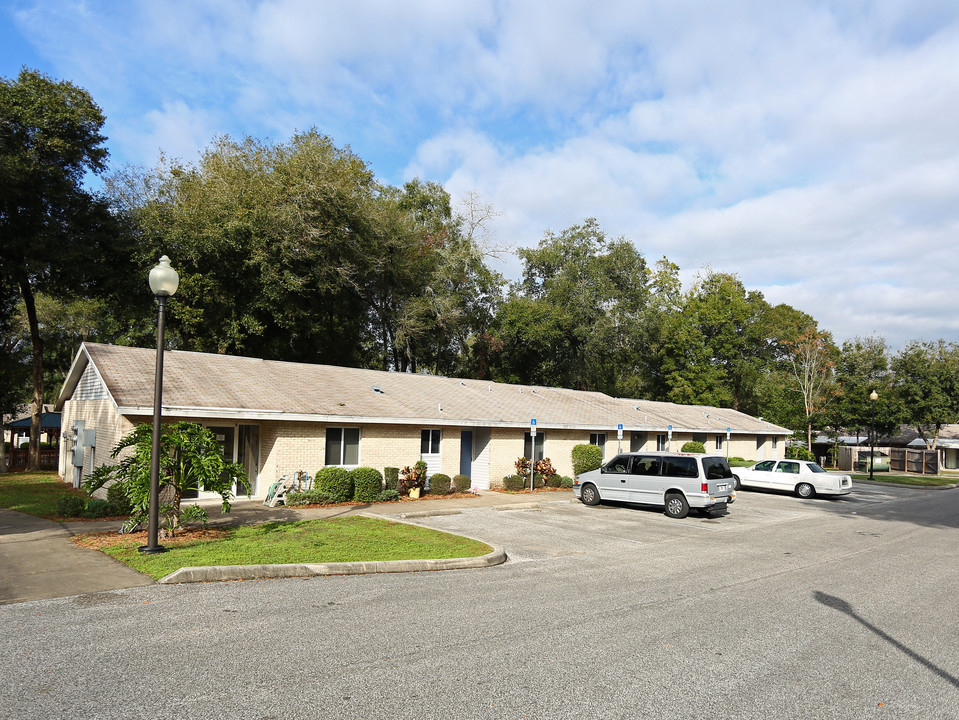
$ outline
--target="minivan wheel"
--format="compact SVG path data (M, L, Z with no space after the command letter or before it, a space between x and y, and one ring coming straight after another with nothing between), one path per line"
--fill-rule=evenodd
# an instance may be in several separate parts
M689 510L689 506L687 501L683 495L679 493L674 493L666 496L665 501L665 514L671 518L680 519L685 518L688 514Z
M814 487L810 484L805 482L797 485L795 491L798 497L803 498L810 498L814 497L815 493Z
M581 500L585 505L594 506L599 504L600 500L599 494L595 486L591 484L587 484L581 487Z

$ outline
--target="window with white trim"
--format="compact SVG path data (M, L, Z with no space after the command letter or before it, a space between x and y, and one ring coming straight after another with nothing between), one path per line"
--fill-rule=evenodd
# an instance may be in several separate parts
M607 440L607 433L590 433L590 437L589 444L598 446L602 449L603 453L603 457L605 460L605 448Z
M360 432L359 428L328 427L326 431L326 442L325 465L330 466L359 466L359 450Z
M724 435L715 435L715 450L719 451L723 451Z
M421 434L421 455L425 455L440 454L441 429L422 429Z
M524 451L523 456L536 461L544 458L545 433L541 432L537 432L535 439L535 447L534 449L533 438L529 432L524 433Z

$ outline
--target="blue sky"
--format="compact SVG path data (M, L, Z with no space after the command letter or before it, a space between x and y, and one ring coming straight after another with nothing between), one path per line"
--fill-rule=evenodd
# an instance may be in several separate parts
M543 235L595 216L610 235L630 238L651 264L664 256L681 266L687 287L705 267L739 274L747 288L810 313L839 341L878 333L896 346L913 339L959 341L959 6L952 0L739 1L666 0L653 2L334 0L0 0L0 75L10 78L24 65L85 87L105 111L112 164L155 165L161 152L190 162L218 134L287 140L293 132L316 127L363 158L381 181L396 185L413 176L442 182L459 205L471 196L500 213L489 224L491 248L534 246ZM520 265L507 255L496 267L514 278Z

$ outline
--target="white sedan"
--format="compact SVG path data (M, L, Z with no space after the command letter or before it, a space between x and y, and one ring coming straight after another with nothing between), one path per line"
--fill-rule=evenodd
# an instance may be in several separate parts
M768 460L757 463L751 467L734 469L736 489L743 487L762 489L784 490L792 492L802 498L811 498L817 495L839 495L851 493L852 481L850 475L829 473L817 464L813 462L797 460Z

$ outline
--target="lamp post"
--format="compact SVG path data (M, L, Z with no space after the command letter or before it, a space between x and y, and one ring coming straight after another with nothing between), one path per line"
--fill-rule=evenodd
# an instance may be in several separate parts
M165 255L160 258L159 263L149 272L149 285L158 301L157 348L153 421L149 504L148 513L148 544L139 548L140 553L153 554L165 552L166 548L158 544L159 480L159 465L161 422L164 339L167 299L177 291L179 280L178 273L171 267L169 258Z
M874 480L874 466L875 444L875 409L878 398L877 392L873 389L869 396L871 403L871 432L870 436L871 440L870 465L869 478L870 482Z

